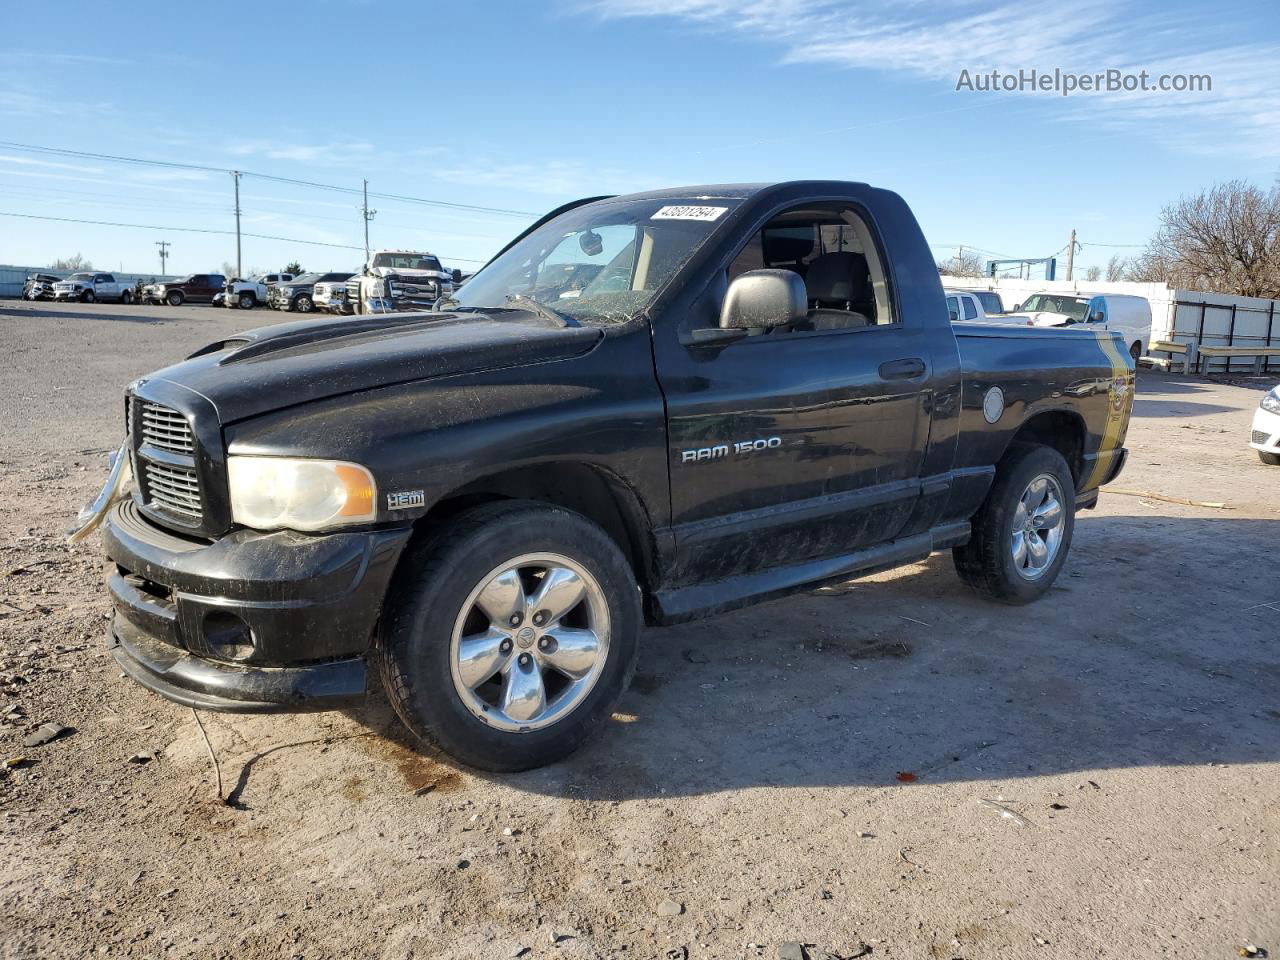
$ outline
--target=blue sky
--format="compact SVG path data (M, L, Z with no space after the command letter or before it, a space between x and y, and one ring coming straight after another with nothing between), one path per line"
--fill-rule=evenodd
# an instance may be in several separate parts
M899 191L911 203L940 259L962 244L1007 256L1045 256L1062 249L1073 226L1084 245L1076 264L1100 264L1151 235L1161 205L1217 181L1241 177L1269 186L1280 171L1280 6L1274 3L1004 3L981 0L849 2L842 0L577 0L398 4L331 1L307 5L130 3L105 10L100 4L8 5L9 32L0 56L0 140L211 166L357 187L366 176L373 191L538 213L577 196L684 184L824 177L862 180ZM0 217L0 263L38 264L79 252L103 269L158 270L155 240L171 241L170 272L210 270L235 259L234 237L171 228L233 229L230 177L224 173L141 166L27 151L0 144L0 212L145 224L142 230ZM371 245L429 249L464 269L487 257L529 219L374 199ZM363 243L357 196L246 177L241 183L245 231L357 247ZM956 92L958 72L1056 68L1085 74L1109 68L1212 75L1212 93L1085 94ZM362 251L247 238L243 265L274 269L294 258L316 269L355 268Z

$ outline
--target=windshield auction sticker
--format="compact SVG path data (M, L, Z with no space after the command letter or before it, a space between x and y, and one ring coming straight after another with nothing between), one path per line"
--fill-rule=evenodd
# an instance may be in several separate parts
M715 221L726 212L728 208L713 206L702 206L678 205L676 206L664 206L652 215L651 219L691 220L700 221Z

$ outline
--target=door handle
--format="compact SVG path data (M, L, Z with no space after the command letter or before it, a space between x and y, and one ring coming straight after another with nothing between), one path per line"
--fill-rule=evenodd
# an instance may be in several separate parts
M904 358L883 363L878 367L881 380L898 380L915 379L923 376L926 371L926 364L921 358Z

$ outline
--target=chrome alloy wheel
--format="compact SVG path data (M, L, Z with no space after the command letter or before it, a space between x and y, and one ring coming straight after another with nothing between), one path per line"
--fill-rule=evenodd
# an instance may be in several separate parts
M1050 474L1041 474L1033 479L1026 488L1014 513L1011 543L1012 558L1015 571L1026 580L1038 580L1053 562L1060 550L1066 521L1063 491L1057 478Z
M535 553L516 557L491 570L467 597L455 621L451 638L450 663L454 688L470 713L489 725L510 732L526 732L544 728L568 716L589 694L598 680L608 658L610 629L608 603L596 579L577 562L555 553Z

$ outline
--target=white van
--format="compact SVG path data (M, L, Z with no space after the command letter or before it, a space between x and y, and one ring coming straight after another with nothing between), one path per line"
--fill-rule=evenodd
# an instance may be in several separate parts
M1129 352L1136 362L1137 358L1145 354L1150 341L1152 320L1149 302L1143 297L1119 294L1059 293L1036 293L1013 310L1028 317L1033 326L1060 326L1076 324L1087 324L1121 332Z

